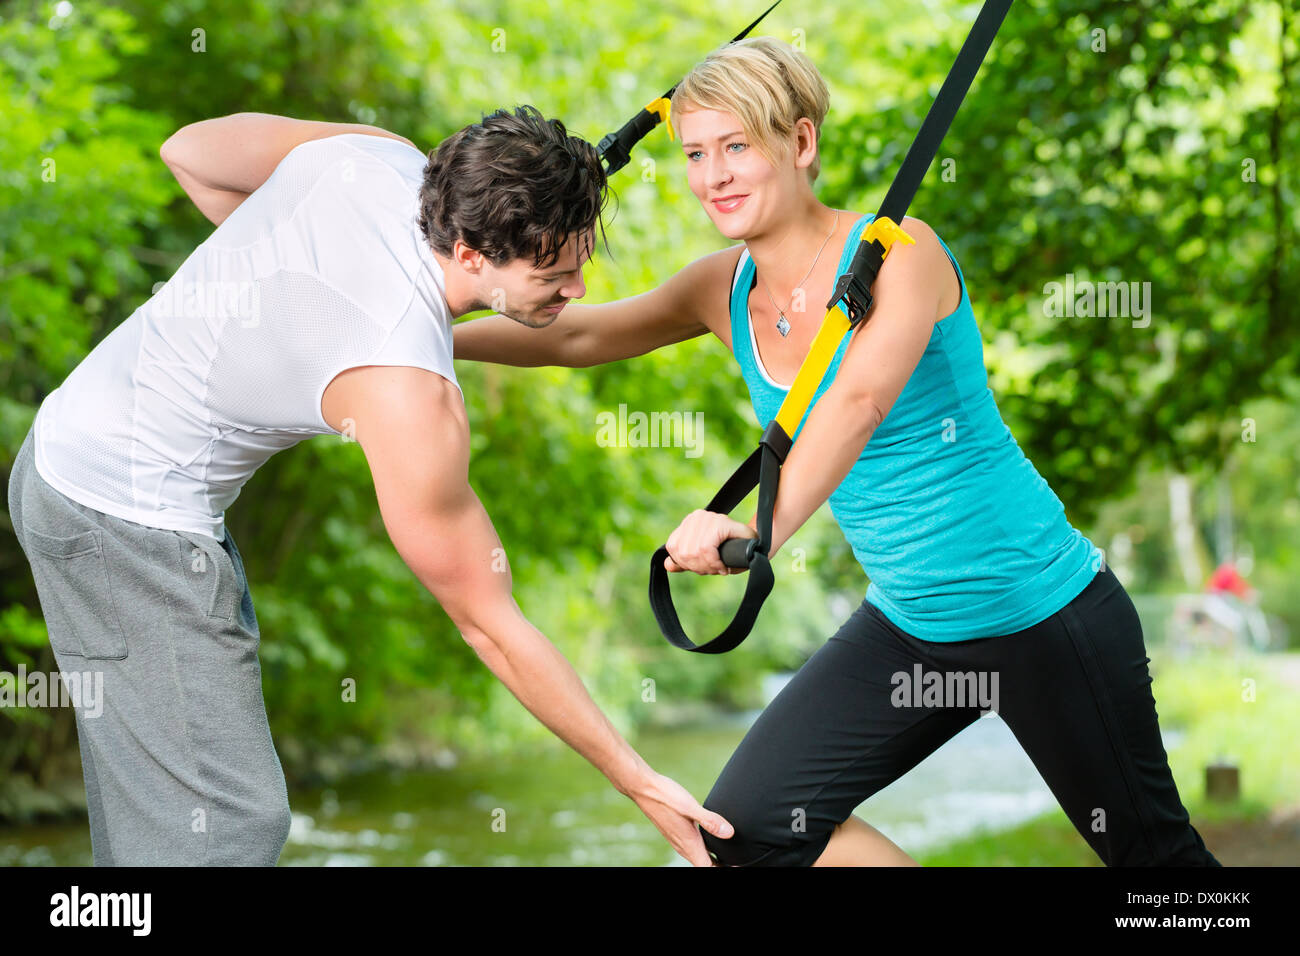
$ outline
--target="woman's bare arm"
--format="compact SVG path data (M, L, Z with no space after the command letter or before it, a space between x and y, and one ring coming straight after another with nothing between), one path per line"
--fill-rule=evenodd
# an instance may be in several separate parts
M916 241L914 245L894 245L873 286L874 305L871 315L854 330L834 380L808 415L800 435L784 463L774 511L769 557L774 557L782 545L806 522L846 477L878 427L888 415L921 360L935 329L943 283L951 266L933 230L920 219L905 217L902 225Z
M460 323L454 327L454 358L526 367L548 366L589 367L641 355L709 332L708 311L726 304L712 301L720 259L731 250L721 250L690 263L659 286L644 293L609 303L587 305L570 303L549 326L539 329L526 327L505 316L495 315Z
M161 145L160 156L189 196L208 219L218 225L234 211L244 199L264 183L287 153L303 142L348 133L359 133L395 139L414 147L410 140L374 126L301 120L269 114L244 112L189 124L176 132Z

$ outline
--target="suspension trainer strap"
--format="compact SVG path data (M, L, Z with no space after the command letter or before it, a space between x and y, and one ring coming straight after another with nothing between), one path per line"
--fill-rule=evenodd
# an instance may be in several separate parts
M605 164L607 178L629 163L631 149L662 121L668 126L669 138L674 138L669 118L669 106L676 84L664 94L649 103L620 129L603 137L597 145L597 153ZM746 37L781 0L776 0L764 12L729 42L733 43Z
M667 549L661 546L652 558L649 591L650 603L662 633L669 642L682 649L702 653L725 653L740 644L748 635L775 581L768 556L780 468L792 444L792 439L845 334L868 317L872 304L871 288L894 242L915 242L899 226L1014 0L986 0L973 26L890 187L876 217L863 232L850 267L837 282L821 326L780 409L766 429L760 446L733 475L705 510L727 515L759 483L756 538L728 539L719 550L724 564L731 568L747 568L751 577L735 617L719 636L698 646L683 631L671 597L668 572L663 568Z
M722 633L704 646L696 646L684 632L672 602L667 571L663 565L668 553L666 547L659 547L651 561L650 600L662 632L669 642L684 650L708 653L723 653L737 646L750 632L763 603L773 587L774 577L767 556L765 543L771 539L771 522L780 468L791 443L777 424L773 423L759 446L736 471L708 505L706 510L726 514L743 501L757 484L759 488L758 526L759 538L732 539L724 544L724 559L729 567L748 568L748 581L739 609Z

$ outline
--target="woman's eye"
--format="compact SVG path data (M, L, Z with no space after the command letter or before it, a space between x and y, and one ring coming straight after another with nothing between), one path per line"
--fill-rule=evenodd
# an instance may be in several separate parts
M689 161L694 161L694 157L701 154L701 152L697 150L686 154ZM745 147L747 144L737 141L728 144L727 148L734 146L738 146Z

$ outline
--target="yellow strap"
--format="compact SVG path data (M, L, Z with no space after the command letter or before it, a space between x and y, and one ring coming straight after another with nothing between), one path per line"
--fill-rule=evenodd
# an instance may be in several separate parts
M828 310L790 389L777 414L776 421L792 439L845 334L850 328L849 318L837 303ZM858 244L879 240L884 247L886 259L895 241L903 241L906 245L916 243L902 228L887 217L876 217L863 232Z
M793 437L799 424L831 362L841 340L849 327L849 318L835 305L828 311L791 387L778 412L776 420L788 436Z
M669 117L670 113L670 98L660 97L648 104L645 108L647 111L658 114L660 118L666 125L670 141L674 139L674 134Z

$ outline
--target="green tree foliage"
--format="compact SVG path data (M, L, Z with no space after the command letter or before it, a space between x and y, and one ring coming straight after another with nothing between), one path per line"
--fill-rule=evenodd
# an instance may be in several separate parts
M954 238L990 353L991 377L1004 416L1025 451L1079 523L1089 523L1105 500L1132 489L1137 463L1217 467L1239 435L1242 402L1257 396L1279 396L1282 383L1295 372L1300 342L1292 333L1300 275L1294 154L1300 141L1294 97L1300 29L1292 3L1126 1L1016 4L941 153L953 175L944 178L941 158L917 196L916 206L942 234ZM825 149L837 157L834 197L876 196L907 144L900 129L915 129L935 90L911 85L839 118ZM1150 283L1149 315L1048 314L1046 286L1069 275L1088 282ZM921 58L925 76L938 80L964 35L964 18Z
M1019 2L1013 10L913 207L960 257L987 345L991 386L1019 443L1082 527L1104 502L1130 488L1139 463L1216 464L1243 399L1270 394L1295 365L1296 345L1285 326L1296 291L1294 175L1283 162L1299 145L1293 103L1296 26L1290 3ZM242 110L387 126L427 148L487 111L529 102L595 143L756 14L747 3L716 8L505 2L133 2L8 5L0 38L0 446L11 460L40 402L105 334L131 314L211 230L157 160L158 145L179 126ZM662 642L645 601L648 557L687 512L704 504L760 434L736 365L718 342L702 339L593 370L515 369L458 363L474 434L471 481L499 528L523 611L568 655L611 718L627 732L661 708L702 698L751 705L765 669L796 666L862 598L867 582L824 508L777 557L778 589L744 650L719 657L685 655ZM360 446L321 436L270 460L246 486L226 520L244 555L263 636L264 690L276 739L329 748L343 734L374 742L411 735L484 750L550 739L475 656L387 542ZM759 31L805 46L832 88L832 108L822 132L822 200L874 212L976 11L975 5L787 3ZM687 189L680 146L658 130L611 185L610 246L586 271L589 302L640 294L699 256L725 245ZM1071 272L1081 279L1152 283L1152 319L1144 329L1125 318L1048 317L1043 287ZM37 660L44 632L30 577L14 538L0 535L0 664ZM679 447L606 447L598 441L598 415L633 409L703 415L702 454L691 458ZM692 634L720 627L735 606L742 578L674 577ZM39 760L41 743L29 735L17 762ZM342 702L347 679L356 682L356 703Z

